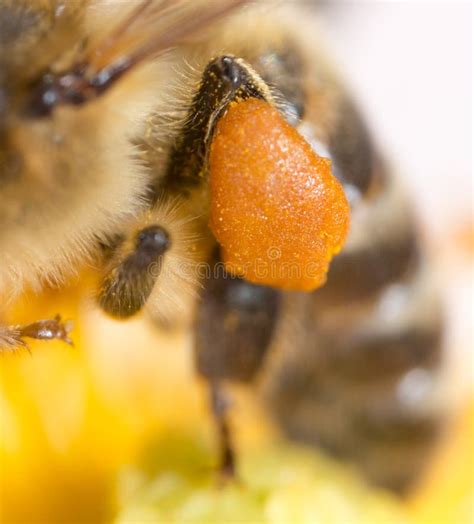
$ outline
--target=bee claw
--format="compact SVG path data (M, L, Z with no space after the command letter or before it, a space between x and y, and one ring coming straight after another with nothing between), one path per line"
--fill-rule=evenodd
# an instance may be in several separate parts
M232 483L238 483L239 481L234 465L229 465L221 464L218 468L218 473L217 471L218 477L217 481L219 487L224 487Z

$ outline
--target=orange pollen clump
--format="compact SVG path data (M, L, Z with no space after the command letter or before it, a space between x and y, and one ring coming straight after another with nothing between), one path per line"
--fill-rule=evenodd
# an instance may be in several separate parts
M223 260L230 271L254 283L269 285L277 288L309 291L324 284L331 258L340 251L347 235L349 224L349 206L341 185L331 172L331 160L319 156L295 129L287 123L276 109L266 102L256 99L249 99L231 105L216 127L209 158L211 200L210 227L221 246Z

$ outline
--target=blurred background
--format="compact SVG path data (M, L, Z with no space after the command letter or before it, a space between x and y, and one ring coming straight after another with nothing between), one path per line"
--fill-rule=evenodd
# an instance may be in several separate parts
M320 26L342 72L366 114L376 139L410 190L442 293L448 320L446 342L453 411L450 427L420 485L405 501L367 485L353 470L317 452L285 443L270 426L247 391L236 390L236 414L233 423L242 457L242 484L217 490L215 483L215 441L205 388L193 375L190 337L186 334L162 335L139 319L122 325L106 319L81 300L81 288L72 286L65 292L47 292L41 297L25 297L12 313L13 320L26 321L60 313L76 322L74 350L57 343L31 345L31 356L24 352L0 357L0 522L24 522L293 522L422 522L465 523L473 521L474 422L473 381L473 258L474 254L472 164L472 7L470 1L343 2L314 3L320 18Z

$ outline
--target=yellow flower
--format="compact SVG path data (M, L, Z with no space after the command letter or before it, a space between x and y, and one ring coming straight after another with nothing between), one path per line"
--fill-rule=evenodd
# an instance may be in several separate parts
M201 522L334 523L427 522L431 514L455 516L455 509L466 512L457 495L439 497L437 489L451 485L449 480L434 479L411 506L402 503L386 493L369 488L348 468L312 450L284 443L266 422L248 391L235 390L236 404L232 419L240 460L240 477L238 482L219 487L214 467L216 458L213 426L207 410L207 393L203 383L194 377L190 338L182 334L160 334L142 320L120 323L108 320L77 298L80 290L73 290L66 296L54 293L20 304L10 320L29 321L61 313L67 318L75 318L74 349L60 343L33 342L30 355L25 351L1 356L0 411L0 520L5 523L60 522ZM466 464L458 459L449 476L460 475ZM463 478L461 493L468 493Z

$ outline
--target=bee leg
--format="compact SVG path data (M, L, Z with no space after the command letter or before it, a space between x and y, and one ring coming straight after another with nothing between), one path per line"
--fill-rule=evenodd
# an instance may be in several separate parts
M98 300L100 307L107 313L113 317L120 319L128 318L139 312L145 304L151 293L162 268L164 255L171 245L171 240L167 231L161 225L150 225L137 232L131 246L125 246L123 241L116 246L112 247L109 256L108 267L99 293Z
M72 346L74 342L68 337L72 329L72 321L63 322L59 314L53 319L43 320L24 325L4 326L0 326L0 351L12 351L22 348L28 349L28 345L23 338L31 338L41 340L60 340Z
M203 180L209 146L213 133L215 125L232 101L250 98L256 98L270 101L272 97L269 88L253 69L241 59L225 55L212 60L206 67L203 73L199 89L194 97L180 138L172 150L169 159L166 175L166 183L168 188L178 190L199 184Z
M227 414L230 404L230 400L224 391L222 385L219 381L211 381L209 385L212 413L217 427L219 438L220 457L219 472L223 480L231 479L235 478L236 469L235 458L235 451L232 442L231 430Z
M209 381L212 407L219 431L221 443L221 470L224 476L234 475L236 467L236 454L232 445L232 437L226 414L230 405L222 390L222 383L230 381L251 382L261 368L267 350L271 342L278 317L281 293L274 289L249 283L226 272L222 263L215 258L210 277L205 283L205 287L197 311L195 333L195 361L198 372Z

